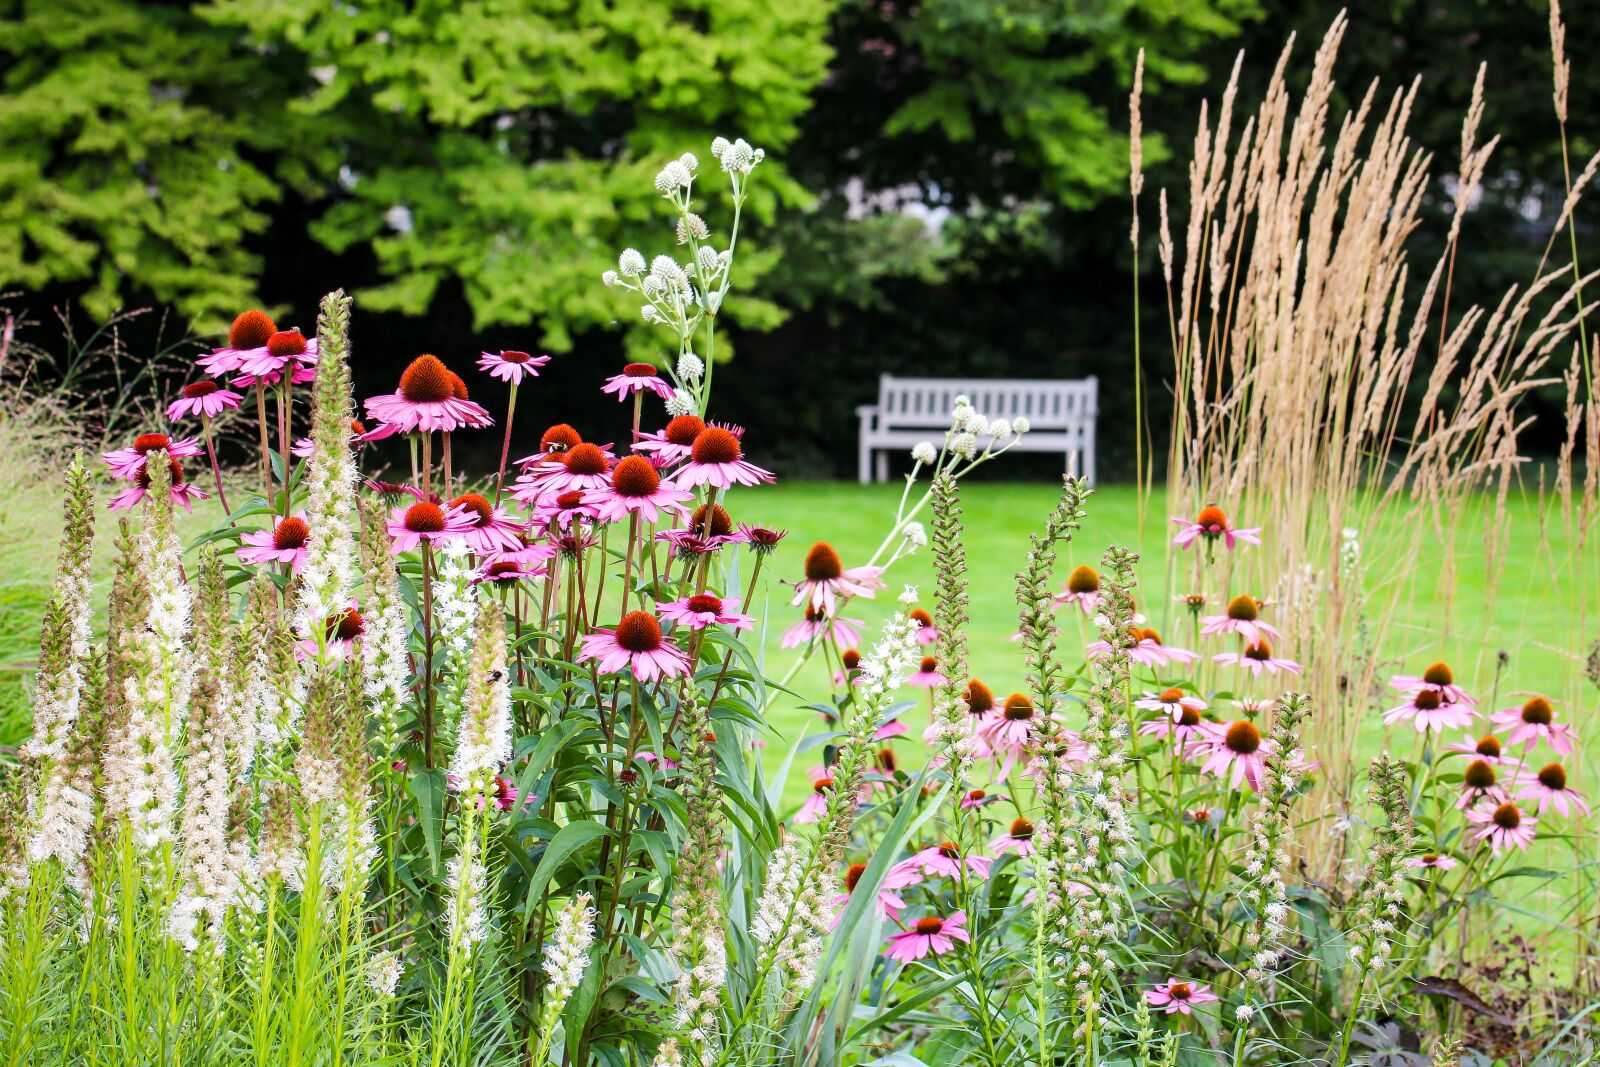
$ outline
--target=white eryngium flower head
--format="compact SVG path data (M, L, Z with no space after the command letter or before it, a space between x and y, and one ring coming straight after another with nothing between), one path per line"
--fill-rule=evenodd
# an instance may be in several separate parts
M691 352L687 352L680 355L676 367L676 374L681 380L693 382L698 380L704 375L704 363L698 356Z
M924 441L919 443L912 449L911 456L915 462L925 465L930 465L937 461L937 449L932 442Z
M631 247L625 249L620 255L618 261L618 270L624 277L633 277L643 273L646 269L646 262L642 254L637 250Z

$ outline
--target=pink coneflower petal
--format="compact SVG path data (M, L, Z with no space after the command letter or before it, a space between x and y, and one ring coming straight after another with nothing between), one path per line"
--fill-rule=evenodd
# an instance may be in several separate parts
M534 356L519 350L503 350L499 353L483 352L477 363L478 368L486 372L492 377L513 385L520 385L525 377L537 377L539 369L550 362L551 357L547 355Z
M603 393L616 395L619 401L624 401L637 393L648 391L664 400L673 398L674 390L670 383L661 378L653 365L645 363L630 363L624 369L623 373L609 378L601 388Z

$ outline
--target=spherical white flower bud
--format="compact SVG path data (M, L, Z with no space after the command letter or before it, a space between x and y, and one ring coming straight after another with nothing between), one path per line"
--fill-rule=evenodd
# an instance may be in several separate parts
M680 156L677 162L692 174L698 169L698 159L692 152L686 152Z
M964 459L972 459L976 453L976 436L969 432L961 432L952 437L949 447L951 452Z
M1020 436L1030 431L1031 425L1028 419L1023 416L1017 416L1011 423L1012 432Z
M634 248L627 248L620 255L618 261L618 269L623 276L631 277L643 273L646 268L646 262L642 254Z
M1012 428L1010 422L1003 418L995 418L988 423L987 433L999 441L1007 440L1012 435Z
M653 324L661 320L661 316L653 306L649 305L643 305L640 310L641 316L644 322L648 324Z
M930 442L924 441L917 444L912 450L911 455L914 461L920 464L930 465L937 461L937 448Z
M696 414L697 404L692 394L685 390L680 389L675 391L672 397L666 400L664 406L667 414L671 416L689 415Z
M702 246L698 252L698 262L701 270L707 273L715 273L723 264L721 257L717 252L708 246Z
M724 153L730 146L730 142L724 137L719 136L714 138L711 143L710 152L713 158L720 159Z
M609 287L619 284L619 277L617 272L613 270L605 270L602 275L603 284Z
M708 236L709 232L707 225L699 215L691 212L684 215L676 222L676 237L679 244L685 244L691 240L703 240Z
M906 524L903 533L906 542L915 547L922 547L928 545L928 537L923 523L913 521Z
M1254 1013L1254 1008L1249 1005L1240 1005L1235 1010L1235 1017L1240 1022L1246 1022L1252 1018Z
M667 284L661 276L653 273L644 277L642 281L642 290L647 296L658 298L664 295L667 289Z
M691 173L680 161L674 160L660 170L654 180L654 187L664 196L670 196L679 188L689 185L692 179Z
M680 355L676 367L677 376L682 380L691 381L698 381L704 373L704 363L698 356L690 352Z

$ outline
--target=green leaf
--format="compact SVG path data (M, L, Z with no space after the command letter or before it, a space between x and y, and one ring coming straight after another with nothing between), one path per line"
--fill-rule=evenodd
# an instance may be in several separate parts
M531 916L535 905L541 897L546 886L567 860L577 851L608 832L604 825L592 819L570 823L559 830L545 850L529 882L525 899L524 917Z

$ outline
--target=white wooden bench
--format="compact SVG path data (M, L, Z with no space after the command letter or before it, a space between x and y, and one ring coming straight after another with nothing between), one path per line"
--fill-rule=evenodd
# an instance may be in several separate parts
M950 423L950 415L956 396L965 394L975 409L989 418L1024 416L1031 428L1013 447L1024 452L1063 452L1067 473L1094 481L1098 383L1095 377L1077 380L988 380L898 377L881 375L878 404L857 407L860 422L858 475L860 483L888 480L888 450L909 449L925 439L939 446ZM980 448L990 443L980 439Z

